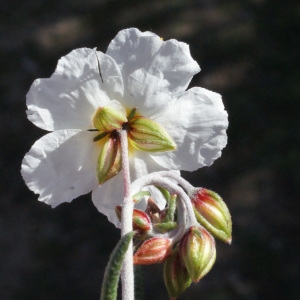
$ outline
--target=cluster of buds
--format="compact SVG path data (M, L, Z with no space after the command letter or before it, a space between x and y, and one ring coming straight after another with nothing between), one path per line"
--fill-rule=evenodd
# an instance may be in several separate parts
M133 258L134 264L139 264L146 265L164 262L165 260L170 254L172 250L172 243L173 239L169 237L167 233L172 231L177 227L177 223L175 222L176 202L177 196L174 194L168 196L168 204L164 210L160 210L160 209L152 198L148 198L146 210L144 211L137 209L133 209L133 229L136 233L134 239L134 254ZM115 210L118 217L121 221L122 210L122 206L117 206Z
M134 263L146 265L164 262L164 280L170 299L175 299L189 287L192 282L197 282L211 270L216 258L216 247L214 237L230 244L232 227L231 217L228 208L220 196L209 190L202 188L195 188L178 175L171 172L157 172L154 176L141 179L135 185L135 190L139 190L146 185L154 185L159 189L166 200L166 207L161 211L148 192L137 192L133 197L134 201L148 195L147 205L145 211L134 209L133 214L133 228L136 232L134 239ZM121 218L122 207L118 206L116 210L117 216Z
M206 229L201 226L191 226L175 247L171 255L167 259L164 266L164 276L165 284L169 293L170 299L175 299L189 287L192 282L197 282L211 270L216 258L216 252L215 241L211 234Z

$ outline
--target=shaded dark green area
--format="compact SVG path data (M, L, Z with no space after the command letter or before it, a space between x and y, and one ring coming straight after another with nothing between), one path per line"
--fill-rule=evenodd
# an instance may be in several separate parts
M300 5L298 1L260 0L237 1L197 0L155 0L151 1L83 0L71 1L39 0L1 2L0 11L0 123L1 154L0 233L0 299L99 299L101 282L107 260L119 237L119 231L97 212L88 195L54 209L36 201L37 197L26 188L19 171L22 158L36 139L45 134L26 119L25 95L34 79L51 76L59 58L78 46L95 47L104 52L110 41L120 29L137 26L140 30L151 30L166 39L174 38L189 43L192 55L203 70L191 81L191 86L198 85L221 93L230 118L229 142L221 158L210 167L184 174L195 185L213 189L223 196L233 214L233 244L229 246L218 243L217 263L206 277L186 291L180 299L230 300L235 299L300 299L298 242L300 233L299 208L299 132L300 84L299 33ZM144 267L145 299L167 299L167 293L163 283L162 266Z

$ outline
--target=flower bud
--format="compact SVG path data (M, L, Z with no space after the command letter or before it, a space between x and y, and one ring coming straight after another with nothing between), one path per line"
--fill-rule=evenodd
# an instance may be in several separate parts
M108 180L116 175L120 172L122 168L121 159L121 146L118 137L110 136L105 142L101 150L100 154L98 158L97 167L97 175L99 184L103 184L104 183Z
M152 152L156 152L171 151L176 149L176 144L170 136L165 129L155 122L149 119L140 116L136 116L131 119L128 123L129 129L128 135L131 143L134 148L145 151Z
M149 216L143 211L142 210L134 209L133 212L133 230L140 232L138 233L143 233L146 231L152 230L151 229L151 220ZM120 206L116 206L115 210L119 221L121 221L122 209L122 207Z
M164 264L164 280L170 299L175 299L181 295L190 285L192 281L186 269L182 263L178 250L177 246L176 248L172 253L167 259Z
M191 192L191 200L194 207L195 215L199 223L212 233L215 237L229 244L231 243L232 237L232 225L231 216L229 211L226 205L220 196L216 193L212 191L208 190L204 188L198 188Z
M182 262L187 269L189 275L193 281L197 282L209 272L213 265L215 261L216 257L216 251L214 238L210 235L208 231L202 227L198 226L192 226L185 235L181 238L179 245L179 251L182 261Z
M147 265L151 264L160 263L162 262L168 257L171 252L171 240L167 238L158 238L154 237L147 240L142 244L136 252L133 257L134 264L140 264Z

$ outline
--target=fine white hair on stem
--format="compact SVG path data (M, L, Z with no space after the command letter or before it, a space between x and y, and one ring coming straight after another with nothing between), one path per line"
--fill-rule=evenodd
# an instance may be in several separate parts
M171 171L158 171L160 172L156 172L156 174L162 177L166 177L173 180L179 184L184 190L188 192L189 191L194 189L194 188L190 183L180 176L180 173Z
M118 132L120 139L121 143L122 163L123 176L124 192L124 196L122 214L122 222L121 235L123 236L133 230L132 226L133 202L130 196L130 172L129 168L128 147L127 133L126 130L121 130ZM131 241L128 248L124 258L121 278L122 280L122 300L134 300L134 283L133 260L133 246Z

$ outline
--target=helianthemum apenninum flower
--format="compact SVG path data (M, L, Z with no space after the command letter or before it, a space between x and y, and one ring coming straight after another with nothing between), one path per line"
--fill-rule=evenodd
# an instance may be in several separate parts
M50 132L37 141L25 156L22 165L22 174L26 183L31 190L40 195L38 199L54 207L64 202L71 202L74 198L92 191L92 200L99 211L103 213L115 224L119 222L115 214L115 207L121 203L123 190L122 186L120 144L117 132L122 129L127 130L129 150L129 161L132 180L154 171L165 170L185 170L192 171L201 167L210 165L221 155L221 151L227 142L226 130L228 125L227 114L224 109L220 95L197 86L186 91L193 76L200 71L198 64L192 58L187 44L173 40L164 41L158 36L150 32L143 32L132 28L120 31L110 44L106 53L86 48L77 49L60 59L53 75L47 79L37 79L31 87L27 95L28 117L35 125Z

